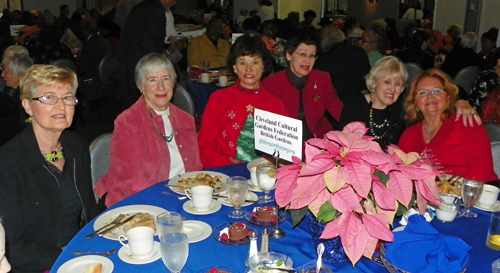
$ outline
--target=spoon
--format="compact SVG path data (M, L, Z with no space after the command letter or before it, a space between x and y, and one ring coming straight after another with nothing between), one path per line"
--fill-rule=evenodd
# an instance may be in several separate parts
M162 194L173 196L177 197L179 201L180 200L183 200L189 198L186 196L178 196L174 194L173 194L163 191Z
M325 248L323 243L320 243L317 248L318 260L317 258L316 268L316 272L319 273L322 265L322 256L324 252Z
M72 253L75 255L80 255L87 254L100 255L106 257L107 257L115 253L119 249L114 249L104 253L98 252L82 252L76 251Z

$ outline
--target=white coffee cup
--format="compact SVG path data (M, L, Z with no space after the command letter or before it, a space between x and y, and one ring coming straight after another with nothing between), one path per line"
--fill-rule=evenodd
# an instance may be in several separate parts
M202 73L200 76L200 80L203 82L209 82L210 78L210 77L209 73Z
M154 236L155 232L152 228L148 227L144 227L136 227L131 229L127 231L125 235L121 235L118 237L119 241L123 246L127 247L134 256L134 258L139 259L147 258L151 253L154 247ZM126 244L122 241L128 241L128 244Z
M482 193L480 198L478 202L481 207L489 208L493 207L496 202L497 201L500 190L500 188L497 187L492 185L484 184Z
M228 82L227 76L219 76L219 82L220 86L225 86L229 83Z
M207 211L211 205L212 204L213 194L213 188L209 186L201 185L197 186L195 186L190 189L185 189L185 193L188 198L192 200L193 206L195 207L196 211Z
M250 175L250 179L251 183L250 183L253 187L257 187L257 188L259 187L258 184L256 173L256 171L257 167L250 167L249 169Z

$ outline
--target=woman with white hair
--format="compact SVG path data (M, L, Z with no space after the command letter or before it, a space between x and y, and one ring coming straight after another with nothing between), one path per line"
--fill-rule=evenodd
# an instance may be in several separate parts
M443 64L441 67L441 70L447 73L451 77L453 77L462 69L469 66L476 66L482 69L484 64L484 59L480 55L475 52L475 48L478 42L478 36L473 32L467 32L462 35L461 42L461 47L447 55Z

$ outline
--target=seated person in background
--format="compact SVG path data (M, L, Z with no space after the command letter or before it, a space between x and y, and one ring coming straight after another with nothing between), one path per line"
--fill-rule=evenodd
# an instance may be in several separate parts
M317 15L316 14L313 10L308 10L303 13L304 18L304 21L300 22L300 28L306 28L311 27L315 28L314 27L312 24Z
M458 49L462 46L461 42L461 38L460 35L462 34L463 28L463 27L457 24L452 24L448 27L447 31L447 35L445 36L445 40L449 41L453 41L451 43L453 47L453 51L457 50ZM477 34L476 36L476 44L477 42Z
M468 102L478 110L483 101L490 92L500 84L500 50L497 50L494 55L495 65L488 65L484 71L483 70L472 86L471 91L469 95Z
M10 271L11 269L11 267L6 257L5 256L5 231L2 225L1 220L0 223L0 273L6 273Z
M200 145L201 160L205 169L251 161L259 157L255 154L253 129L254 119L253 114L255 108L283 115L288 115L282 100L267 91L260 80L263 74L271 70L273 60L260 37L252 33L247 33L237 38L230 51L228 61L228 67L232 67L238 78L235 85L218 91L211 95L203 117L202 126L198 135L198 141Z
M177 76L171 62L163 55L156 53L151 53L142 57L136 66L135 73L136 84L142 95L137 102L117 117L112 138L110 151L111 155L109 172L100 179L94 191L101 198L107 193L104 204L108 207L152 185L169 179L182 173L202 170L200 160L194 120L192 116L170 103L173 94Z
M371 30L365 30L361 35L361 39L360 44L363 49L364 49L368 56L370 64L370 66L374 66L376 62L382 58L383 58L383 56L379 51L379 49L383 42L384 38L378 32Z
M216 18L214 18L209 21L205 34L202 35L192 40L189 44L187 50L188 67L197 66L202 69L204 61L210 61L210 68L217 68L224 67L226 64L230 48L230 44L226 41L220 38L222 33L222 24L220 20Z
M14 272L42 272L50 269L63 249L77 233L97 215L97 206L92 189L89 149L87 144L82 136L66 129L71 125L77 101L75 95L78 84L76 74L70 70L49 65L36 65L28 69L20 82L22 103L25 110L31 117L31 124L0 149L2 164L0 171L0 213L3 217L7 239L7 256Z
M241 30L243 26L243 21L248 18L249 18L248 11L248 9L244 8L243 7L240 11L238 18L236 20L236 26L237 26L239 30Z
M419 64L422 69L426 70L434 67L434 57L427 50L430 43L430 35L424 30L416 30L410 39L411 48L405 49L397 53L397 57L404 63L408 63L410 62Z
M495 65L496 61L494 57L496 50L496 43L499 31L497 28L493 27L486 32L481 35L481 50L479 53L485 60L485 65Z
M478 40L477 35L473 32L464 33L461 39L461 46L447 55L443 64L440 69L448 74L452 78L462 69L469 66L478 66L481 70L484 64L484 59L478 54L474 50L476 47Z
M466 127L462 122L456 120L455 101L458 94L458 88L447 74L437 69L433 69L424 72L415 78L405 102L406 118L413 125L405 130L399 141L399 146L405 153L416 152L431 163L444 174L455 175L460 174L465 178L487 183L498 179L493 169L493 163L489 135L483 126Z

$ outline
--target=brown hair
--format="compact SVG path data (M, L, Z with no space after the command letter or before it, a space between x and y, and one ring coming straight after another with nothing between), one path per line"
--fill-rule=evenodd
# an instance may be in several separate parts
M423 115L418 109L416 105L415 95L418 90L416 90L419 83L423 80L427 78L435 78L445 87L443 88L449 96L449 100L445 110L443 111L441 119L444 120L449 117L451 113L455 111L455 102L458 96L458 87L449 76L445 73L438 69L431 69L426 71L425 71L416 77L413 81L411 85L410 91L405 101L404 107L406 113L405 117L407 121L411 124L416 123L424 119Z

